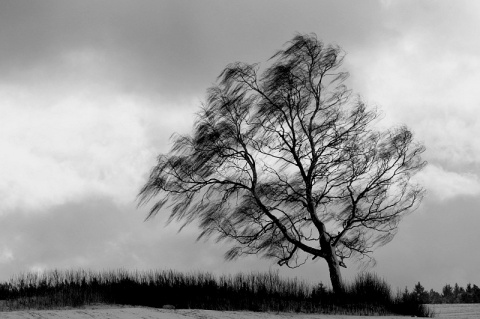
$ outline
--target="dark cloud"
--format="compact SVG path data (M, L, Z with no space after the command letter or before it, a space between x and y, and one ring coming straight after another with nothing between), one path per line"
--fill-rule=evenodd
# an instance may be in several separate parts
M136 209L133 205L120 207L102 199L90 198L88 202L76 204L66 204L52 208L50 212L42 214L35 214L18 211L1 217L0 222L3 226L0 235L0 280L8 280L13 274L48 269L75 269L80 268L98 270L123 268L132 270L173 269L186 272L199 271L208 271L217 274L232 274L247 269L251 271L265 271L271 267L276 268L271 262L251 257L232 262L224 261L223 256L229 246L226 242L218 244L211 240L197 242L198 230L195 225L188 226L178 234L179 225L174 223L165 228L166 215L161 215L147 223L143 221L146 215L145 209Z
M92 199L88 202L79 204L70 204L54 207L47 213L34 213L16 212L5 215L0 219L0 224L4 226L0 238L3 248L12 251L13 259L1 267L11 268L9 272L5 271L1 274L30 271L34 267L60 268L83 267L105 263L104 257L108 255L108 242L118 240L118 238L125 230L129 231L125 223L125 211L107 202Z
M15 273L45 268L69 269L82 267L96 270L121 268L142 270L151 269L175 269L179 271L208 271L217 274L230 274L242 271L265 271L279 269L282 275L318 282L329 283L327 265L321 260L311 261L297 270L280 268L269 260L260 260L254 256L231 262L224 261L223 255L230 245L224 242L216 243L212 240L195 241L199 231L194 224L178 233L179 224L172 224L165 227L166 213L148 222L143 222L146 212L144 208L136 209L133 205L120 207L99 199L90 199L87 203L60 205L47 214L31 214L19 212L1 217L0 252L10 251L14 254L11 260L0 260L2 269L0 280L5 280ZM377 261L377 266L367 270L375 272L386 279L395 287L413 286L419 280L425 287L440 290L445 283L465 285L469 282L477 284L480 280L477 270L478 260L474 244L480 241L476 226L479 220L476 208L480 203L478 199L465 198L461 207L454 202L436 202L428 198L419 211L405 218L400 227L399 232L393 241L373 254ZM356 264L350 261L344 273L345 279L352 279L359 270Z
M14 77L28 70L47 65L50 70L58 67L59 56L66 53L91 48L101 51L108 56L109 62L118 74L117 81L126 90L154 93L177 98L194 95L201 98L206 87L210 85L225 65L235 61L257 62L266 60L296 32L315 32L328 42L334 41L350 50L357 45L364 45L382 29L382 21L375 17L380 7L371 2L360 5L342 1L303 1L294 3L286 1L241 1L235 2L213 1L192 2L188 1L100 1L81 1L77 2L47 1L35 2L8 1L0 3L0 63L1 77Z
M375 253L379 262L375 270L395 286L402 288L407 284L410 288L419 281L427 288L439 291L447 283L452 285L456 282L460 285L465 287L467 283L480 283L480 276L478 272L479 259L474 243L480 242L480 234L477 229L480 218L477 207L480 203L480 198L462 197L461 203L453 201L439 201L431 197L426 199L419 210L403 220L398 233L393 241L380 249Z

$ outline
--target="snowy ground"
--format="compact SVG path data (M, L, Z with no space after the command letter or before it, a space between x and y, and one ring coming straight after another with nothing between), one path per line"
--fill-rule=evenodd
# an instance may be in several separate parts
M142 307L119 307L99 306L94 307L59 310L38 310L26 311L0 312L0 318L5 319L86 319L137 319L135 318L144 319L212 319L284 319L288 318L303 319L357 319L380 318L380 317L336 315L302 314L282 313L268 313L254 312L232 311L225 312L221 311L199 310L186 310L188 309L174 310L161 309ZM397 316L382 316L383 319L404 319L407 317Z

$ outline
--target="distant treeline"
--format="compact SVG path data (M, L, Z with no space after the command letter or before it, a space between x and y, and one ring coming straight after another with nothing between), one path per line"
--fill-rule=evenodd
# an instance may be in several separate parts
M477 285L473 285L469 283L465 288L461 287L456 283L453 287L447 283L443 288L441 293L437 292L432 289L430 291L426 291L424 287L418 282L411 293L406 287L403 293L404 296L409 296L418 300L424 304L431 304L454 303L480 303L480 289Z

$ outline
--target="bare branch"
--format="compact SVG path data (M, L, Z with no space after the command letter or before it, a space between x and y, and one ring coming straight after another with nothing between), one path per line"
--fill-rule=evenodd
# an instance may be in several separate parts
M173 137L173 145L169 154L161 155L139 195L139 205L153 201L147 220L166 208L170 213L169 221L177 220L187 224L197 220L201 229L200 238L209 237L230 241L235 245L224 255L228 260L247 254L256 254L277 260L278 264L293 267L303 264L309 255L325 259L329 265L332 281L337 289L341 281L338 266L346 266L343 260L351 257L370 259L369 254L377 247L385 244L392 239L403 216L417 208L425 191L409 179L427 164L420 157L426 148L414 141L412 132L404 126L385 131L376 130L374 124L379 117L378 110L367 107L359 98L353 99L343 82L349 74L341 68L345 53L338 47L325 45L314 35L298 34L271 58L269 66L261 71L260 64L233 63L227 66L218 78L218 84L209 89L205 104L199 112L191 135Z

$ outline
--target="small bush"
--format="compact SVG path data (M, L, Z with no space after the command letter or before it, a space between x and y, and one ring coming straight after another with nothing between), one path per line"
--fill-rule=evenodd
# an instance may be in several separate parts
M434 317L434 312L419 300L415 295L398 292L395 298L392 306L392 310L396 313L403 315L413 315L419 317Z
M312 298L322 304L322 308L332 309L332 311L339 314L360 315L383 315L396 314L423 317L432 317L433 315L427 307L421 304L418 300L399 298L399 296L393 297L388 283L374 274L365 273L357 276L353 282L345 285L343 294L335 294L330 290L327 289L321 284L312 290Z

